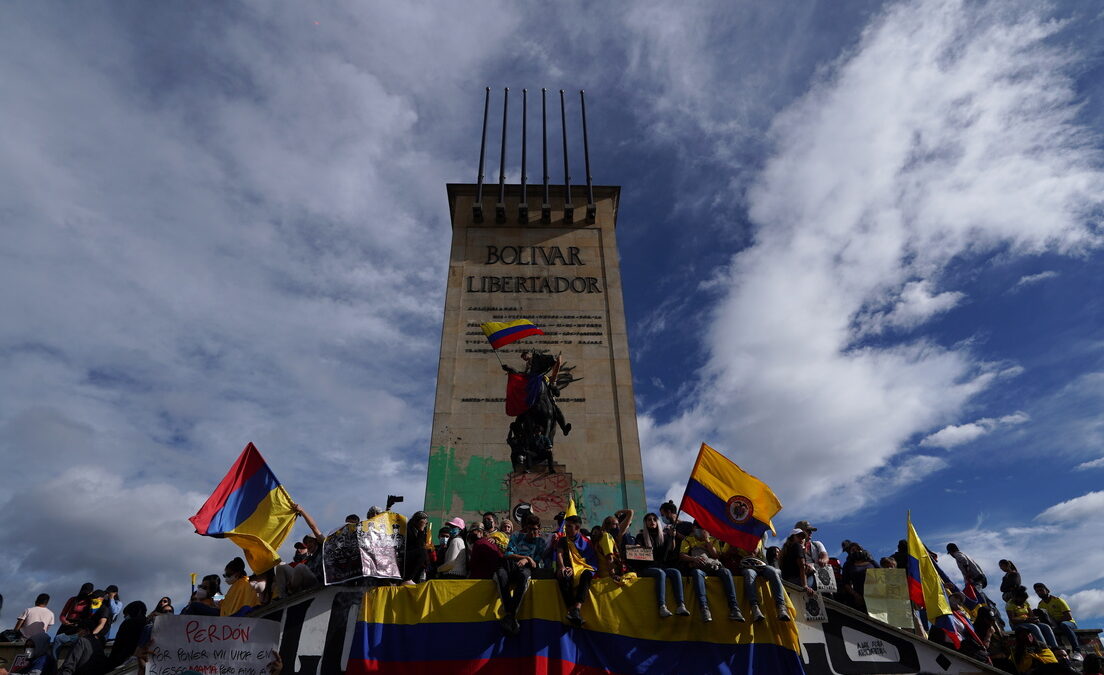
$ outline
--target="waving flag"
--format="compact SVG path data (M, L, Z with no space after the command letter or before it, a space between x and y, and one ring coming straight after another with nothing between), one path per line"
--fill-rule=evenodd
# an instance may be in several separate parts
M297 516L292 507L293 502L253 444L249 443L209 498L190 521L199 535L228 538L242 548L247 562L254 573L262 573L274 567L280 560L277 550L291 532Z
M908 559L907 570L910 599L923 611L927 619L932 622L934 630L942 630L950 642L957 648L961 643L961 634L954 620L940 575L926 548L916 532L909 514L907 524Z
M530 321L525 319L520 319L510 322L503 323L495 322L489 322L481 324L481 328L491 345L493 349L498 349L526 337L534 335L543 335L542 330Z
M754 551L767 531L775 532L770 519L781 510L782 505L769 486L742 469L719 452L703 443L683 497L681 510L692 516L712 535L732 545L748 551Z
M505 400L505 409L508 416L516 417L524 413L537 403L541 396L543 385L543 374L509 373L507 377L507 382Z

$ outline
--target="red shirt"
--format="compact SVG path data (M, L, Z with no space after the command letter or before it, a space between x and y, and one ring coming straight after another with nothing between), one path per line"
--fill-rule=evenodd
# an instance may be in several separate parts
M484 537L472 545L469 550L469 578L476 579L490 579L502 563L503 555L497 544L493 539Z

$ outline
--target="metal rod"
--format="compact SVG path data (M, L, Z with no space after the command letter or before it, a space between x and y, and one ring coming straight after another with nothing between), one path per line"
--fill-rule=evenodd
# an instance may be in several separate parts
M473 217L476 222L482 222L482 192L484 176L486 139L489 104L490 86L485 88L485 101L478 172L477 189L475 201L473 204Z
M542 126L542 147L543 169L543 189L542 212L542 219L547 223L550 219L550 208L549 185L550 178L548 167L547 122L546 99L546 88L541 88Z
M589 148L585 98L585 94L583 90L580 90L581 113L582 119L584 147L584 155L587 190L587 214L588 220L593 221L596 211L594 201L592 179L589 157Z
M498 220L503 222L505 218L504 202L505 204L505 166L507 143L508 101L509 88L507 86L504 90L504 101L501 136L500 159L499 194L498 203L496 208Z
M522 129L521 158L521 185L519 205L519 220L526 223L528 219L527 184L527 89L523 89Z
M565 219L569 219L572 214L573 210L571 199L571 191L568 152L564 90L560 89L561 119L562 139L564 174L565 200Z

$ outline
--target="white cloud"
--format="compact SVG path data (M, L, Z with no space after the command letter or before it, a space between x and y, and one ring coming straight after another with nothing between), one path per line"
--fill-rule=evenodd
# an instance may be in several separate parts
M1022 411L997 418L983 418L973 422L960 425L949 425L926 437L920 442L920 446L933 447L940 447L948 449L970 442L990 433L1000 427L1022 424L1029 420L1029 416Z
M1065 598L1070 606L1073 615L1075 619L1082 617L1104 617L1104 589L1088 589L1071 594Z
M1102 509L1104 509L1104 491L1094 491L1051 506L1038 515L1036 519L1044 522L1055 523L1097 521Z
M906 283L890 309L859 318L863 332L880 333L889 328L911 329L927 321L933 317L956 307L965 295L960 292L947 291L932 295L929 279Z
M1050 279L1058 277L1059 273L1052 270L1048 270L1039 273L1022 276L1017 282L1014 287L1014 289L1019 289L1026 286L1031 285Z
M1060 27L1030 10L1007 12L1001 3L933 0L895 4L871 23L856 46L799 102L777 117L771 135L775 150L749 194L750 217L758 229L754 244L733 257L720 301L713 308L700 389L674 420L644 425L646 473L656 486L671 485L686 475L699 441L706 440L766 480L795 508L815 504L820 517L839 516L866 501L853 486L889 466L914 435L949 424L975 395L995 382L1002 368L978 361L967 343L950 348L919 337L887 344L865 344L862 317L886 307L885 321L915 329L962 299L952 287L936 291L944 268L957 257L983 257L996 249L1011 257L1048 251L1071 255L1099 243L1085 221L1104 191L1087 130L1077 126L1078 99L1068 72L1071 55L1046 43Z
M1104 468L1104 457L1102 457L1097 459L1084 462L1076 466L1074 470L1087 470L1091 469Z

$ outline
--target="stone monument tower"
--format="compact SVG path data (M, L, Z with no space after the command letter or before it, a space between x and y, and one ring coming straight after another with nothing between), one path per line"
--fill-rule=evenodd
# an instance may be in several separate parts
M486 511L538 514L547 528L572 497L585 521L592 524L622 508L634 508L642 519L645 497L615 231L620 189L591 184L583 92L580 96L587 184L571 187L568 170L568 140L564 94L560 91L564 183L549 184L545 95L542 90L543 182L529 186L525 170L527 91L522 106L522 183L507 185L501 167L497 186L483 185L483 148L477 184L448 184L447 189L452 225L452 241L424 508L436 525L456 514L469 521ZM513 464L507 439L514 419L505 412L506 374L498 361L520 372L528 366L520 355L526 351L562 357L556 401L571 432L552 436L552 471L544 464L523 468ZM487 322L509 322L529 319L544 332L499 348L497 358L479 326ZM508 91L504 92L501 165L505 165ZM483 130L484 148L490 95L488 88Z

